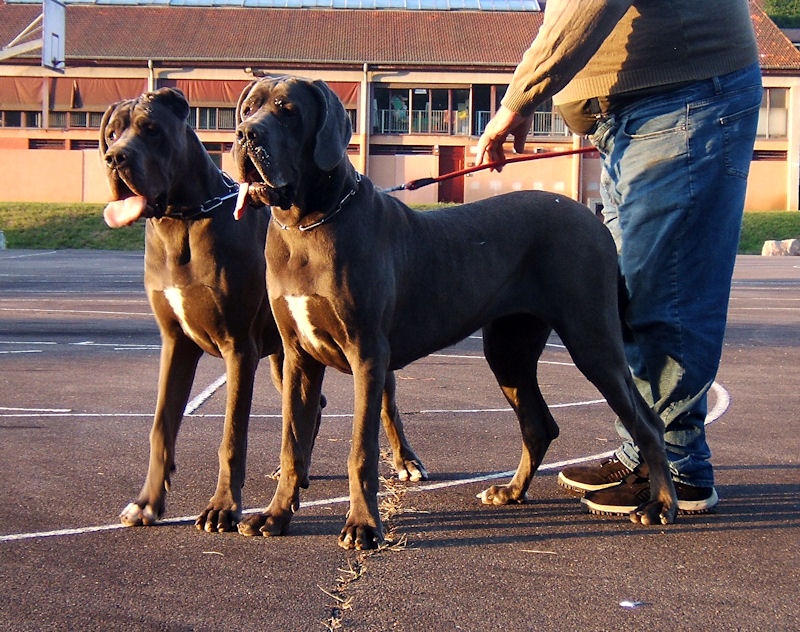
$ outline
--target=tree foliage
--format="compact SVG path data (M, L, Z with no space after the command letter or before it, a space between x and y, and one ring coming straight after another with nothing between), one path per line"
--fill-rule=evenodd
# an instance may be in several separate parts
M771 19L781 28L800 28L800 0L765 0L763 4L764 9Z

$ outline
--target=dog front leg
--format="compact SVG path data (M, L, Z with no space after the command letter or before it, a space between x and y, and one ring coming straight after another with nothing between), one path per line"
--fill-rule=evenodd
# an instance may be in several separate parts
M119 516L122 523L127 526L152 525L164 514L166 502L165 497L170 484L170 476L175 467L175 443L202 350L180 332L176 335L163 333L159 371L158 391L155 414L150 436L150 451L148 471L145 482L136 500L125 507Z
M353 367L355 406L351 448L348 460L348 472L350 503L346 523L339 536L339 545L346 549L376 549L383 541L383 534L377 499L379 483L378 476L380 412L388 362L385 354L376 354L369 359L360 361L358 365Z
M238 529L242 535L250 536L259 535L270 536L285 535L292 517L299 507L299 489L309 485L309 460L318 425L322 385L325 367L308 356L300 350L285 351L282 390L282 440L280 462L280 476L274 496L265 512L252 515L239 522Z
M234 530L241 517L242 503L242 488L244 484L247 446L247 435L252 399L254 379L260 355L253 340L249 340L243 347L224 351L227 379L227 394L226 411L222 441L219 448L219 470L216 491L195 522L196 527L207 532L225 532Z

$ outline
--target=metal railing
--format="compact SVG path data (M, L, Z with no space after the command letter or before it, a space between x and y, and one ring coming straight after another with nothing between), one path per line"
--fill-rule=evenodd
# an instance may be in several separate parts
M384 109L377 111L377 119L373 127L373 134L425 134L470 135L470 122L468 117L459 115L458 111L438 110L433 111L423 110L412 110L409 117L409 111ZM560 115L555 112L535 112L529 138L551 136L569 136L570 133ZM477 111L474 116L475 128L472 134L478 136L483 132L491 117L490 111Z

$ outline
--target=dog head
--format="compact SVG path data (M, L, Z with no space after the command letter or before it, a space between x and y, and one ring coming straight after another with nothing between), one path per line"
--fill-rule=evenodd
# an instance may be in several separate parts
M236 112L237 129L233 152L241 182L248 183L249 195L253 202L287 209L297 202L303 191L313 191L315 180L332 171L346 159L346 151L352 132L349 118L339 98L324 82L291 77L280 77L256 80L245 88L238 101Z
M152 213L152 209L166 206L171 186L187 168L185 146L188 134L193 133L187 122L190 107L182 92L172 88L163 88L156 91L143 93L140 97L115 103L106 110L102 119L100 133L100 154L105 166L113 203L106 210L106 221L112 226L125 224ZM121 205L113 206L115 202L126 201L124 213Z

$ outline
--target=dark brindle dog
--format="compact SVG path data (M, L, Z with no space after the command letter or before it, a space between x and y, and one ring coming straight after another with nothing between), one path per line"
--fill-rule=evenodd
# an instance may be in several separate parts
M531 478L559 430L544 401L537 383L537 362L552 329L558 333L579 369L600 391L638 443L650 467L651 498L632 514L632 520L646 524L671 523L678 509L664 451L662 422L635 389L624 355L618 311L616 250L607 229L583 206L563 196L542 192L518 192L436 212L416 212L378 190L355 170L345 155L352 128L338 97L322 82L288 77L255 81L242 92L237 108L238 123L234 153L241 178L248 183L250 200L273 207L267 243L269 300L284 343L283 438L280 481L267 511L240 522L240 533L284 534L299 503L299 486L305 481L325 366L353 374L356 399L351 451L348 461L350 509L338 542L345 548L372 548L383 538L377 503L378 431L382 391L389 372L483 328L484 353L504 393L519 419L524 447L519 467L509 485L491 487L482 493L483 503L503 504L524 501Z
M239 222L232 217L238 186L216 167L187 121L189 105L181 92L166 88L109 106L101 123L101 151L114 201L104 210L107 223L114 228L147 216L144 285L161 333L162 343L157 403L150 439L150 462L146 480L138 498L124 509L120 517L125 525L151 525L163 514L170 474L174 469L175 442L199 360L203 352L224 358L227 380L227 401L222 441L219 450L218 488L196 521L197 527L209 531L232 531L241 516L248 423L256 368L261 357L271 354L272 377L280 391L281 341L266 298L264 248L269 214L254 210ZM394 464L401 478L417 480L426 476L424 468L406 441L394 398L394 382L390 380L384 398L384 420L394 454ZM314 423L320 419L318 405Z

